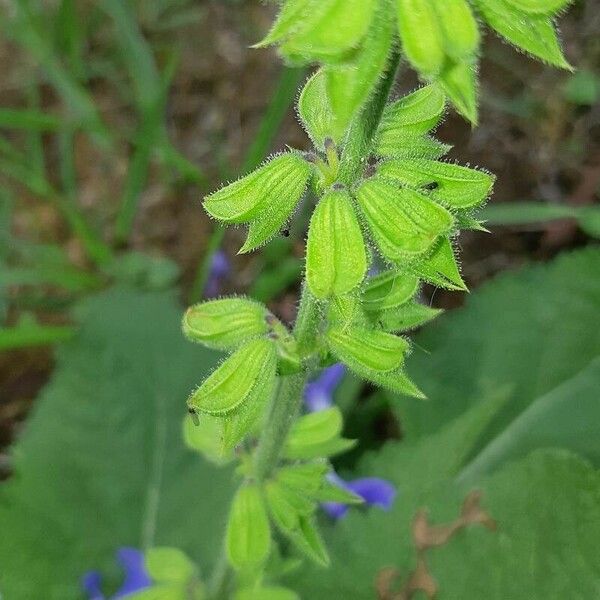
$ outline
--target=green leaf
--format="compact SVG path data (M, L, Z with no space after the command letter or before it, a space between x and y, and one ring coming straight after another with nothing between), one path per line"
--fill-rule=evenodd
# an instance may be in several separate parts
M401 188L378 177L364 181L359 187L356 193L357 201L363 212L374 239L383 256L391 261L401 261L409 257L421 254L431 248L437 238L450 230L454 221L450 213L421 194L406 188Z
M417 292L419 284L418 278L411 274L403 273L394 270L390 270L370 278L363 292L362 301L363 308L368 312L377 312L391 309L395 309L409 301Z
M211 570L216 558L214 550L222 536L227 502L232 493L230 469L214 469L198 455L187 450L181 440L182 399L193 382L214 364L214 354L186 342L179 330L181 309L171 293L147 293L113 290L87 300L79 311L80 331L73 341L59 348L52 380L44 389L13 451L15 476L0 486L0 589L7 598L37 598L41 593L46 600L80 600L80 577L87 571L100 569L106 576L106 583L116 590L120 583L115 575L114 554L118 547L178 546L205 571Z
M547 62L556 66L571 69L563 54L551 18L543 15L528 14L517 9L510 5L508 0L474 0L486 20L492 28L514 45Z
M263 373L275 374L276 352L273 344L270 340L262 339L256 339L247 343L228 358L216 369L188 399L188 405L190 409L206 413L215 416L223 416L232 413L250 399L252 392Z
M597 276L600 266L600 250L591 248L563 255L550 264L533 266L498 277L467 298L466 307L441 317L415 338L416 348L427 348L427 353L415 351L406 366L430 399L429 403L416 404L409 400L398 399L397 403L406 436L420 436L435 431L443 424L495 390L508 388L510 399L505 409L490 428L488 440L498 435L535 400L544 396L579 373L600 354L600 336L597 325L598 307L600 303L600 281Z
M477 23L469 5L466 0L433 0L433 5L444 40L444 45L447 55L458 61L472 57L478 51L480 37Z
M266 560L269 554L271 545L271 534L268 519L259 488L256 484L245 484L237 492L233 501L227 527L226 540L227 555L232 566L237 569L257 568Z
M400 37L403 49L409 61L417 71L426 77L435 76L442 68L445 58L443 34L440 28L431 0L396 0L397 6L397 19Z
M409 345L405 339L381 331L347 327L343 328L333 327L327 331L326 340L331 351L336 357L358 373L365 369L384 372L396 369L404 363L404 356L408 349Z
M264 305L248 299L235 297L208 301L189 307L183 317L183 332L192 341L199 342L208 347L226 350L238 347L254 337L267 335L269 328L267 322L267 318L270 314Z
M462 209L475 207L485 201L491 192L495 178L487 172L449 163L432 160L416 159L398 159L383 162L378 170L379 175L417 189L435 186L429 193L430 197L452 209Z
M467 287L462 279L451 242L447 237L443 237L438 242L429 256L423 261L417 264L412 267L415 273L423 279L439 287L459 291L467 291Z
M196 573L196 567L192 561L187 557L185 553L176 548L162 547L155 547L147 551L145 557L145 566L148 573L153 580L160 583L185 583L193 577Z
M211 216L227 223L245 223L257 218L264 212L278 214L274 207L282 205L289 209L287 217L304 192L310 173L310 166L300 155L292 153L285 153L272 159L250 174L228 185L206 197L204 201L204 207Z
M291 590L278 586L260 587L242 590L237 592L233 600L299 600L299 596Z
M293 58L298 57L312 61L316 60L325 62L338 59L359 45L370 25L378 0L322 0L322 4L326 5L325 10L317 9L318 19L312 16L296 24L294 30L281 45L281 50L283 54Z
M224 419L207 415L197 416L187 415L184 420L183 427L183 436L185 444L191 449L201 453L206 459L215 464L220 466L229 462L233 459L233 454L224 452L223 441Z
M600 444L598 440L597 424L600 420L600 404L598 400L598 390L600 386L600 358L596 358L578 374L536 400L510 423L507 427L488 443L471 463L464 468L460 476L460 482L471 482L489 473L505 462L520 458L535 449L549 447L559 447L568 449L590 458L596 465L600 465Z
M335 190L325 194L318 204L311 218L306 249L306 276L309 287L314 296L320 299L325 299L334 294L338 295L348 293L361 283L367 271L367 258L361 230L348 192Z
M533 14L540 14L551 15L556 13L567 7L573 0L507 0L508 3L521 11Z
M393 21L387 13L385 2L377 6L371 27L360 49L353 59L340 65L329 65L325 68L327 93L336 124L336 136L341 137L346 130L353 118L368 99L374 88L376 83L386 66L393 38Z
M439 82L457 110L474 125L477 125L478 121L477 90L478 86L476 65L466 61L454 63L449 63L439 75Z
M298 113L304 127L316 148L324 151L324 142L326 138L330 138L337 144L340 140L341 133L337 127L327 93L326 86L326 73L321 69L308 79L302 90L298 100Z

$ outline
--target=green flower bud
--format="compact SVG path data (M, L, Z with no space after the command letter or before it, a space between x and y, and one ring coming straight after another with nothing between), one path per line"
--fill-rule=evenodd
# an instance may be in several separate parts
M297 420L288 435L283 454L288 460L311 459L332 456L344 452L355 445L357 441L340 438L343 422L340 410L336 407L327 409L305 415Z
M404 339L381 331L355 327L347 327L343 328L335 327L327 330L326 341L331 351L338 359L346 364L349 368L358 372L365 369L383 372L394 370L403 364L405 355L409 347L408 342Z
M485 201L491 193L495 178L487 172L450 163L420 159L391 160L381 164L378 170L380 176L417 189L431 188L428 192L430 197L451 209L465 209L474 207Z
M442 69L445 59L443 35L439 27L438 20L430 0L397 0L397 17L399 32L405 54L417 71L427 77L435 76Z
M285 206L285 216L281 223L285 222L293 208L304 193L310 174L310 166L299 154L285 153L274 158L250 174L206 197L204 201L204 206L207 212L216 219L229 223L245 223L258 218L264 213L279 215L275 207Z
M267 334L269 330L267 319L270 314L263 304L244 298L227 298L200 303L190 307L185 313L183 319L183 333L192 341L201 343L207 347L219 349L230 349L238 347L250 339Z
M363 212L375 241L383 256L391 261L398 261L424 253L433 245L439 236L449 232L453 224L453 218L449 212L423 195L406 188L402 189L380 178L372 178L363 182L357 190L357 200Z
M198 573L195 564L179 549L167 547L156 547L148 550L145 555L145 567L152 580L159 583L186 583Z
M191 410L202 412L215 416L224 416L233 412L249 399L258 380L264 378L265 373L275 373L276 351L274 345L267 339L256 339L247 343L228 358L216 369L188 399L188 405Z
M439 77L439 82L458 111L475 126L478 120L477 95L477 83L476 70L475 66L466 61L450 64L443 70Z
M507 0L508 3L517 9L527 13L535 14L552 15L567 7L573 0Z
M467 0L433 0L433 4L444 39L445 48L448 55L457 60L473 56L477 51L480 39L478 26Z
M420 277L433 284L440 287L452 290L461 291L468 291L467 287L462 279L450 240L446 237L442 237L438 242L434 248L432 253L424 260L413 267L414 272Z
M444 311L441 309L437 309L415 302L408 302L400 307L393 309L384 310L376 315L378 325L385 331L392 333L401 333L423 326L438 316Z
M315 297L325 299L334 294L345 294L359 285L363 279L367 269L367 260L362 233L349 196L348 192L334 190L326 194L319 202L312 216L309 228L306 255L306 275L309 288Z
M226 546L228 558L232 566L238 570L258 567L265 562L270 552L271 542L271 533L268 519L259 488L256 484L245 484L239 489L234 498L228 522L226 536Z
M297 105L298 113L306 131L316 147L321 150L325 149L324 140L329 138L338 144L344 131L339 131L328 97L326 87L326 73L321 69L309 78L302 90Z
M411 274L405 273L401 273L392 270L380 274L370 279L364 291L362 299L364 309L368 312L381 311L383 310L394 309L408 302L416 293L419 286L419 282L418 278Z
M207 460L218 465L223 465L231 461L234 456L230 453L225 453L223 446L223 435L224 419L203 414L194 422L194 417L191 415L186 415L183 426L183 435L184 441L187 447L202 454Z
M449 152L452 146L438 141L428 135L412 137L404 135L400 130L387 132L376 140L375 146L373 150L376 155L387 158L419 158L435 160L441 158Z
M562 68L571 69L562 52L552 20L549 16L541 14L529 14L517 8L507 0L475 0L476 5L489 25L512 44L549 63ZM554 0L550 3L539 0L539 2L552 6Z
M281 49L284 55L295 57L301 57L307 60L329 61L339 59L353 49L357 47L366 34L373 15L377 0L320 0L325 6L325 10L319 10L320 19L312 17L300 23L282 44Z
M335 120L336 134L340 137L346 131L352 120L368 98L385 67L393 40L393 23L383 5L376 10L373 22L361 47L356 53L352 60L347 61L340 65L329 65L325 68L327 92Z

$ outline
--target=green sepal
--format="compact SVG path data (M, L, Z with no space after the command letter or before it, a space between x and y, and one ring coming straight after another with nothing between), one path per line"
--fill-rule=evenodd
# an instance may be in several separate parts
M429 307L425 305L415 302L409 302L398 308L383 311L374 316L379 326L385 331L392 333L402 333L419 327L431 321L441 314L444 310Z
M507 0L507 3L517 9L527 13L534 14L552 15L566 8L574 0Z
M312 497L307 495L304 491L289 487L276 480L267 482L265 489L266 497L273 519L277 526L284 530L292 529L297 526L299 516L313 514L316 509L316 504Z
M145 553L145 564L146 570L152 579L159 583L187 583L189 580L197 575L197 569L195 564L188 558L186 554L177 548L165 547L156 547L149 550Z
M313 517L303 515L299 517L299 524L298 528L288 533L288 537L296 547L308 557L320 566L327 567L330 561L328 553L314 521Z
M280 48L283 55L295 59L301 58L305 61L317 61L326 62L335 61L345 57L354 49L358 47L368 30L378 0L320 0L326 6L325 10L319 9L320 18L310 17L299 23L291 34L281 44Z
M202 384L188 399L188 406L191 410L205 413L215 416L224 416L238 409L248 400L256 383L265 373L274 372L276 361L276 351L272 342L265 339L256 339L247 343L224 361Z
M333 484L325 479L321 487L314 498L320 502L334 502L353 505L364 504L364 499L350 491Z
M258 586L237 591L234 597L234 600L300 600L299 596L292 590L279 586Z
M361 47L353 58L340 65L329 65L324 69L326 76L326 87L330 105L334 115L336 128L336 134L339 138L346 130L353 118L364 104L373 90L378 79L385 68L393 39L393 23L386 11L385 3L379 3L371 26Z
M239 409L224 419L222 439L222 454L227 455L250 434L252 434L264 415L268 404L274 393L277 380L276 374L277 364L276 360L270 360L265 365L246 399Z
M488 24L507 40L516 46L542 60L559 67L571 70L572 69L564 56L551 18L545 15L529 14L514 7L506 0L474 0Z
M337 144L340 140L343 133L337 125L329 100L326 87L326 73L321 69L309 78L302 90L297 103L298 114L306 131L316 148L323 151L325 139L330 138Z
M364 372L369 372L373 371L384 372L395 370L403 364L405 355L409 347L408 342L402 338L382 331L356 327L333 327L326 332L326 341L331 352L351 369L360 375Z
M233 453L224 452L223 443L223 437L224 419L219 417L213 417L209 415L200 415L196 416L197 421L190 415L186 415L183 424L183 436L185 444L191 449L200 453L208 460L220 466L229 463L233 458Z
M396 0L397 6L397 18L399 33L403 49L409 61L415 69L426 77L435 76L442 68L445 60L444 41L435 12L430 0Z
M459 291L468 291L468 288L462 279L458 265L451 242L447 237L443 237L438 242L430 255L424 260L414 266L413 271L421 278L439 287Z
M260 303L245 298L235 297L208 301L197 304L188 308L184 315L182 323L183 334L192 341L201 343L207 347L226 350L236 348L251 339L266 334L269 330L266 319L270 314L266 307Z
M295 198L294 203L300 199L306 185L310 172L310 167L302 157L294 153L284 153L272 159L262 166L251 173L211 194L204 199L204 209L215 218L228 223L242 223L250 221L258 216L262 211L270 209L272 203L281 201L281 197Z
M319 202L311 218L306 249L306 274L308 286L315 297L325 299L334 294L338 295L348 293L361 283L367 271L367 258L361 230L348 192L335 190L326 193Z
M127 600L203 600L205 596L201 584L197 583L192 587L188 585L176 584L161 584L135 592L127 595Z
M369 372L357 373L366 379L377 385L397 394L401 394L419 399L426 399L425 395L407 375L401 368L394 371L382 373L374 371Z
M409 273L401 273L397 271L390 270L370 278L363 292L362 301L363 308L368 312L378 312L383 310L394 309L408 302L418 291L419 281L417 277Z
M453 224L453 217L448 211L425 196L407 188L401 188L396 184L377 177L363 181L356 193L356 197L365 217L374 240L382 255L392 262L402 261L426 252L435 242L438 237L450 231Z
M444 46L447 54L455 60L459 60L472 57L478 50L480 38L477 22L467 0L433 0L433 5L444 40Z
M328 457L347 450L355 445L356 440L348 440L340 437L343 424L341 411L336 407L326 409L308 414L301 417L295 422L288 436L283 452L284 457L290 460L309 459Z
M322 486L323 479L329 468L327 464L322 461L317 463L307 463L281 467L277 472L277 481L281 484L310 497Z
M239 570L258 567L265 562L270 552L271 540L271 533L267 514L259 488L256 484L244 484L237 492L233 500L226 531L226 548L229 561L234 568Z
M273 316L270 316L268 320L270 330L269 337L273 342L277 351L278 359L278 372L283 375L290 375L298 372L302 369L301 359L297 342L286 326Z
M459 113L460 113L475 126L478 121L477 89L478 83L477 79L476 64L469 61L464 60L457 62L447 64L443 71L440 73L438 81Z
M327 322L331 325L339 326L343 327L349 324L358 325L367 325L366 317L361 302L359 293L352 293L340 296L335 296L331 299L327 308Z
M451 163L424 159L397 159L383 162L378 169L379 175L399 183L421 190L427 189L426 193L433 199L451 209L463 209L475 207L483 203L490 195L495 180L494 176L482 170L478 170Z
M445 111L445 96L441 88L435 84L431 84L422 87L392 103L388 103L384 110L377 134L380 139L393 132L399 132L403 135L410 136L415 136L426 134L438 125Z
M419 158L435 160L443 157L452 149L451 145L443 143L427 135L412 137L405 136L399 131L397 132L391 132L384 137L377 140L373 152L377 155L386 158Z

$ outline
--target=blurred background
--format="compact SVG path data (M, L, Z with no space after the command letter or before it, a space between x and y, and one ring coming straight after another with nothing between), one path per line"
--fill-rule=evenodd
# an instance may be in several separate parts
M248 49L268 29L275 7L257 1L137 0L124 9L118 1L56 0L6 0L1 3L3 35L0 44L0 430L0 448L9 444L53 367L52 343L72 334L70 307L79 297L124 278L155 287L176 286L183 302L199 299L207 282L208 255L220 247L224 253L219 293L248 292L271 305L284 319L293 319L304 239L304 221L297 221L292 232L254 255L236 256L243 232L232 230L223 237L200 208L201 195L259 163L267 155L288 145L307 150L309 144L292 111L296 88L307 74L301 69L283 69L273 51ZM461 239L464 278L472 290L496 273L532 261L545 261L564 250L587 244L600 233L598 210L581 211L597 204L600 179L600 2L580 0L560 22L567 58L578 70L574 73L554 70L517 53L488 31L481 71L482 88L481 124L474 130L452 111L437 133L441 140L455 145L450 158L491 170L498 178L489 215L493 235L466 233ZM436 291L433 305L451 309L464 301L464 295ZM398 81L398 94L413 89L418 82L407 68Z

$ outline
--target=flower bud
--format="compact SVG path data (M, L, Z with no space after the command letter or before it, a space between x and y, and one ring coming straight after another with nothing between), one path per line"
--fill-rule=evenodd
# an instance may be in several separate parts
M449 212L423 195L406 188L402 189L378 176L363 182L357 191L357 200L367 221L375 242L384 257L391 261L401 261L409 257L424 253L433 245L437 238L450 230L453 224L453 217Z
M334 294L338 295L347 293L359 285L364 278L367 268L367 259L361 230L349 196L348 192L334 190L326 194L319 202L312 216L308 234L306 257L306 275L310 290L317 298L325 299Z
M472 208L484 202L491 192L495 178L486 172L450 163L431 160L417 159L398 159L382 163L378 170L378 174L383 177L414 188L422 189L433 183L435 187L429 191L429 196L451 209L463 209Z
M467 287L462 279L450 240L446 237L442 237L438 242L429 256L421 262L416 264L413 268L414 272L421 278L437 286L451 290L462 291L468 291Z
M408 302L416 293L418 289L419 281L417 277L411 274L406 273L402 273L392 270L380 274L374 277L369 279L368 283L364 290L362 300L364 309L368 312L372 312L385 310L394 309Z
M244 298L227 298L200 303L188 308L183 318L183 332L190 340L201 343L207 347L219 349L229 349L236 348L250 339L266 334L269 330L266 318L270 314L265 306L257 302Z

